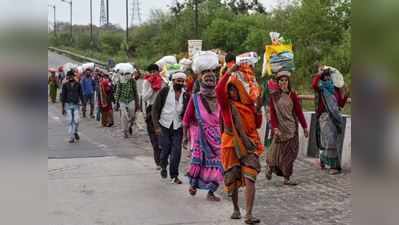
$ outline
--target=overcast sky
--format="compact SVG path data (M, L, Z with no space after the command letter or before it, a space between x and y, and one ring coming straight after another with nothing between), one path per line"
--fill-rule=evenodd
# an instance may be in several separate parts
M90 0L73 0L73 24L90 24ZM110 19L110 23L116 24L120 24L123 28L126 26L125 10L126 0L109 0ZM140 0L141 4L142 12L142 19L144 20L148 19L149 16L152 9L158 9L167 10L167 6L172 4L177 0ZM60 0L48 0L48 3L56 5L56 13L57 21L69 22L70 15L69 4L65 3ZM99 25L100 21L100 6L101 0L92 0L93 4L93 24ZM259 0L268 9L270 9L282 2L287 2L287 0ZM48 19L49 23L53 23L53 11L50 7L48 12ZM133 0L129 0L130 4ZM130 17L128 22L130 23Z

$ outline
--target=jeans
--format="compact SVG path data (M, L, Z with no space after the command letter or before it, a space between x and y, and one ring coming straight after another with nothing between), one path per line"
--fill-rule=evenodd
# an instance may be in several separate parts
M135 102L134 100L130 102L126 104L127 103L120 102L121 118L121 124L123 132L125 133L127 132L129 127L132 127L135 120Z
M70 139L74 139L74 134L78 132L79 120L80 119L79 114L79 106L78 104L66 103L66 107L65 109L67 114L67 118L68 132Z
M173 122L170 128L166 128L161 125L161 132L159 142L161 150L161 166L162 170L166 170L168 163L169 155L171 160L169 160L170 166L169 165L170 177L173 178L178 177L179 173L179 167L181 156L182 147L182 143L183 129L181 128L174 130L173 127Z
M92 117L94 110L94 94L90 94L92 95L87 95L83 96L84 100L83 102L82 111L85 116L86 113L86 106L88 102L90 105L90 114Z

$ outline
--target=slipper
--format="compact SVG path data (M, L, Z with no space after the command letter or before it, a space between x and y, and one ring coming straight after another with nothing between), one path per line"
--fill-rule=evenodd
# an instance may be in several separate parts
M214 195L209 195L208 193L207 198L207 200L212 201L219 202L221 199L218 197Z
M260 223L260 219L256 218L257 217L249 216L251 217L247 217L244 222L247 224L254 225L252 224Z
M271 170L269 170L265 173L267 174L265 175L267 180L271 180L272 178L272 174Z
M191 196L195 196L196 195L197 189L192 187L190 187L189 190L189 192Z
M284 183L282 184L290 186L294 186L298 185L298 183L291 181L284 181Z
M233 219L241 219L241 216L240 211L234 211L230 218Z
M341 174L341 171L340 170L330 169L328 173L331 175L336 175Z

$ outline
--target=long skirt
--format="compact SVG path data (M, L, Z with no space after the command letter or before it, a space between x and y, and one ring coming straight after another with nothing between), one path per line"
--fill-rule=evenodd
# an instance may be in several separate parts
M294 162L298 155L299 142L298 133L292 138L283 142L278 141L276 137L274 137L271 145L270 150L267 155L267 159L266 159L269 169L278 176L282 176L283 177L288 178L292 175L293 171Z
M200 189L207 190L211 192L215 192L218 188L219 184L223 182L223 167L221 163L220 156L220 149L214 149L217 154L212 157L205 157L205 154L201 148L199 142L200 135L198 133L199 127L195 126L190 127L191 144L192 142L191 151L191 162L187 174L191 186L195 188Z
M320 142L321 146L320 153L320 162L329 168L334 169L340 169L340 153L338 149L337 141L338 139L338 135L337 128L331 119L328 113L324 113L319 117L320 131Z
M111 110L107 109L108 110L101 110L101 122L102 126L106 127L112 124L113 124L113 112L111 108Z

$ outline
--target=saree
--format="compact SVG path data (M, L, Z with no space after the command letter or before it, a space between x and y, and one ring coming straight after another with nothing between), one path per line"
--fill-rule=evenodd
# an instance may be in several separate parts
M187 174L191 186L198 189L208 190L212 192L215 192L223 181L223 168L220 159L220 145L221 141L220 137L219 106L215 112L210 113L206 110L199 94L194 94L192 98L193 98L195 112L195 116L197 124L196 126L190 126L191 148L191 162Z
M320 81L320 86L321 92L319 96L326 107L326 112L322 113L319 117L318 121L319 131L319 145L320 150L319 155L321 163L322 164L332 169L341 169L340 163L341 157L341 151L338 147L338 137L344 130L343 126L344 122L338 106L338 102L334 94L334 87L331 81Z
M112 124L113 122L113 115L111 97L112 97L111 82L105 79L100 82L100 93L101 113L101 122L102 126L108 126Z
M272 142L270 149L267 155L266 160L268 166L270 170L278 176L288 178L292 175L294 162L298 155L299 142L298 133L298 125L296 117L294 113L294 104L289 94L285 93L275 93L271 98L273 102L275 109L281 135L279 136L273 135Z
M253 102L238 79L231 79L228 83L235 86L239 93L240 101L230 101L229 107L231 117L232 125L224 124L224 131L222 135L222 154L221 158L224 170L224 177L225 191L230 194L235 190L245 185L245 178L255 182L257 174L260 172L260 165L258 157L263 153L264 147L262 144L257 131L255 110Z

